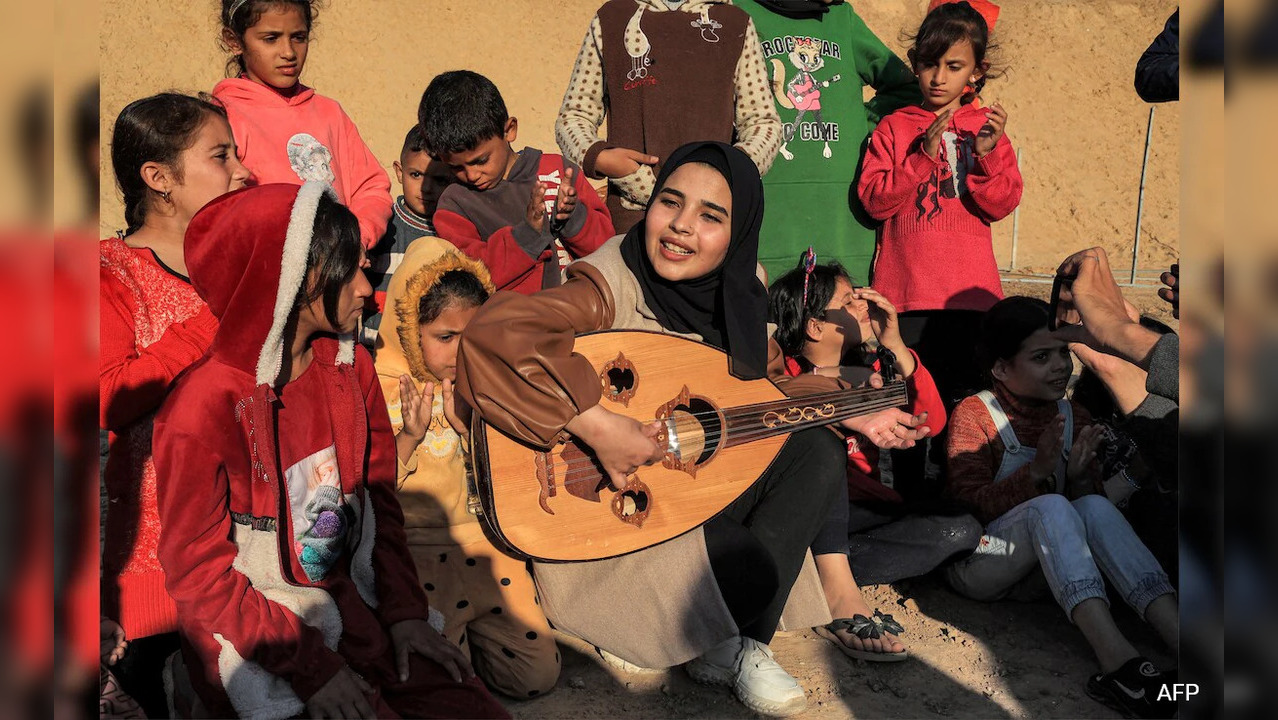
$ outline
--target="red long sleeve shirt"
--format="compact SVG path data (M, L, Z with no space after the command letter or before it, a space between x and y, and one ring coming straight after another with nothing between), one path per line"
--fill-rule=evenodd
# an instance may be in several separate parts
M872 274L873 287L894 303L899 311L950 309L985 311L1003 296L993 249L991 223L1008 216L1020 202L1023 183L1010 142L1005 134L983 158L974 154L975 137L985 122L988 109L969 104L955 111L936 158L923 153L923 136L937 116L922 107L904 107L883 120L871 136L858 185L858 194L869 215L884 222L879 230Z
M162 266L150 249L130 247L114 237L100 242L100 366L99 370L100 426L110 432L110 455L104 478L108 500L103 558L102 613L120 622L130 640L177 629L177 609L164 587L164 577L157 555L160 526L156 497L156 473L151 450L152 422L175 377L206 353L219 324L186 279Z

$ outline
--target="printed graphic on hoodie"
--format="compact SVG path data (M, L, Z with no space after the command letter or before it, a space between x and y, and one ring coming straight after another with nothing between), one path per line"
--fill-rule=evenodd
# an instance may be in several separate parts
M817 76L824 67L825 57L840 58L839 44L808 36L787 36L761 41L762 52L772 67L772 87L774 96L781 109L784 141L778 153L786 160L792 160L794 155L787 146L797 136L801 142L823 142L822 156L827 159L832 157L831 143L839 140L839 123L825 122L822 116L821 92L842 78L839 73L825 78ZM788 70L793 70L794 74L787 79ZM794 111L793 116L784 111Z
M287 153L291 167L302 181L315 181L333 184L336 177L332 169L333 159L331 151L316 138L308 133L300 132L291 137L286 146Z
M339 557L354 520L354 513L343 495L335 445L331 445L292 465L285 473L292 522L293 548L309 580L315 582L323 579Z
M916 191L915 204L920 219L924 218L931 220L942 211L941 199L953 199L968 194L966 179L974 163L974 146L976 135L968 131L948 129L942 135L941 147L947 162L937 165L928 178L919 184Z
M641 3L627 23L623 35L624 48L631 59L631 67L626 76L628 82L622 87L627 91L646 85L655 85L659 82L655 76L650 75L650 69L654 62L650 57L651 45L642 27L642 21L646 8ZM702 41L708 43L719 43L720 37L716 31L722 28L723 24L709 17L710 9L708 6L701 9L698 17L690 22L690 27L698 30Z

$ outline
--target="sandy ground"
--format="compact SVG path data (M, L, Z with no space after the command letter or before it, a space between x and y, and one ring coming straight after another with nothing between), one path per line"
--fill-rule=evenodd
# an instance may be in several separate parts
M1100 243L1109 250L1115 271L1124 272L1131 256L1142 155L1149 109L1132 91L1132 72L1137 59L1176 4L1171 0L1005 0L997 29L1003 78L990 82L985 95L1009 109L1008 134L1022 153L1026 187L1019 218L1016 270L1049 274L1068 252ZM954 717L1108 718L1116 715L1086 696L1082 687L1095 665L1087 646L1054 603L982 605L960 598L935 577L866 589L869 604L893 615L907 628L902 638L913 657L899 664L853 662L811 631L787 633L773 641L776 657L808 690L809 708L801 718ZM388 168L428 78L444 69L471 67L495 79L521 123L521 141L552 149L551 123L584 29L599 0L568 0L553 14L532 0L482 4L487 26L504 28L503 52L493 53L491 41L440 41L472 23L475 4L458 0L427 3L383 2L373 14L359 3L333 3L323 16L307 81L342 102L379 158ZM221 77L222 58L213 41L212 5L198 2L181 12L160 0L112 0L103 7L102 54L104 158L112 119L127 101L162 89L207 90ZM508 705L517 718L631 718L744 717L750 714L726 689L697 687L681 669L629 676L601 663L588 646L561 635L564 665L558 688L549 695ZM1172 103L1155 110L1139 265L1147 284L1178 255L1180 108ZM855 3L866 24L902 55L905 28L916 27L927 4L922 0L879 0ZM1115 613L1128 638L1163 667L1170 661L1153 634L1122 607ZM118 225L119 202L105 164L102 197L104 237ZM994 227L995 254L1004 269L1011 263L1013 221L1011 217ZM1139 309L1171 321L1151 287L1127 293ZM1008 282L1005 292L1046 297L1051 285Z
M1121 716L1085 695L1084 683L1097 668L1089 647L1053 601L985 603L970 601L951 591L943 578L935 574L890 585L862 588L869 605L891 615L907 629L901 637L912 657L901 663L870 663L846 658L832 644L809 630L780 633L771 645L780 664L793 674L807 691L809 707L799 718L1112 718ZM531 701L513 701L506 704L516 718L733 718L753 715L725 689L696 685L681 668L641 674L626 673L603 663L587 643L559 633L564 668L555 692ZM1175 660L1154 633L1125 606L1114 601L1115 618L1126 636L1161 668L1174 667ZM1149 288L1130 288L1124 293L1139 310L1177 327L1167 305ZM1005 280L1005 293L1048 298L1051 285Z
M830 643L808 630L780 634L771 644L778 662L795 676L807 691L809 705L800 718L1110 718L1119 716L1089 698L1083 690L1088 675L1096 671L1089 649L1053 602L980 604L951 593L941 578L931 576L864 590L869 604L893 615L907 630L902 638L912 656L901 663L869 663L848 659ZM516 718L724 718L752 716L726 689L697 686L680 667L648 674L628 674L604 664L587 644L560 634L564 668L556 691L528 702L511 702L507 705ZM1139 649L1161 666L1169 666L1173 659L1159 651L1158 639L1124 607L1115 612L1120 624Z

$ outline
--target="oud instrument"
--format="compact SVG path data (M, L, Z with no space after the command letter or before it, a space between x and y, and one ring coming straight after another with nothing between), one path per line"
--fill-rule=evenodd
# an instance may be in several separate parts
M769 468L790 433L908 403L904 380L887 380L881 389L862 388L789 398L769 379L741 380L729 375L727 354L702 342L646 331L605 331L578 336L574 350L597 368L603 403L606 408L644 423L661 422L657 443L667 451L660 463L640 468L616 489L589 449L570 438L546 450L518 440L476 418L472 429L475 484L485 522L497 537L519 553L544 561L577 561L607 558L646 548L688 532L714 517L750 487Z

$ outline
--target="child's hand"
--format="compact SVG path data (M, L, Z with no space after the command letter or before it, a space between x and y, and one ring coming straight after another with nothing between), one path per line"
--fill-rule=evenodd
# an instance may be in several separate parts
M992 151L998 141L1004 134L1008 114L1000 103L995 102L988 110L986 123L980 128L975 143L974 152L978 157L982 157Z
M423 619L409 619L392 624L389 629L390 638L395 651L397 671L401 684L409 679L409 656L412 651L433 661L445 669L455 682L459 682L474 677L474 671L469 661L458 647L446 639Z
M431 401L425 401L423 396L433 398L433 383L426 384L424 393L419 393L410 375L405 374L400 376L400 393L401 411L403 422L401 432L411 438L419 442L423 439L430 422L431 410L430 405Z
M1103 437L1103 432L1100 425L1090 425L1079 432L1071 448L1067 468L1067 477L1069 484L1069 495L1076 496L1087 494L1091 489L1098 450Z
M943 134L948 126L953 114L953 110L946 110L939 115L935 119L925 132L923 142L923 151L929 158L936 158L938 154Z
M537 182L533 184L529 203L526 209L526 222L539 234L545 226L546 214L544 200L547 185L541 182Z
M1160 281L1166 286L1158 289L1157 293L1160 298L1169 303L1172 307L1172 313L1174 318L1179 319L1179 267L1178 263L1173 263L1170 267L1170 271L1160 274Z
M109 666L115 664L123 657L128 645L124 631L118 623L106 617L100 617L100 657L101 663Z
M305 708L308 716L312 718L352 718L371 719L376 718L376 714L369 702L367 696L373 693L373 688L358 674L345 664L336 674L306 701Z
M558 192L555 205L555 214L552 220L552 227L562 227L572 215L578 201L577 192L574 186L575 172L573 168L565 168L563 179L559 184Z
M860 287L853 291L854 297L867 301L871 328L880 344L893 352L902 375L909 377L915 371L915 362L900 334L898 312L894 305L885 297L870 287Z
M445 379L442 383L442 401L445 418L454 431L464 439L468 437L470 428L471 410L470 406L463 401L459 402L456 399L454 380Z
M642 424L631 418L607 410L598 404L573 418L564 428L594 452L599 464L605 471L614 489L619 490L625 486L628 476L636 472L639 467L656 463L664 457L664 449L658 446L656 438L661 426L661 422Z
M917 441L927 437L932 430L926 425L927 417L926 412L913 416L897 408L889 408L866 415L856 416L842 421L838 424L844 428L861 434L878 448L885 449L907 449L913 447Z
M1049 477L1055 470L1064 448L1064 435L1065 419L1063 415L1058 414L1040 436L1036 448L1036 455L1030 466L1032 476L1037 480L1043 480Z
M610 178L620 178L632 174L638 170L641 164L652 166L658 163L658 157L627 148L610 148L602 151L596 156L595 169L598 174Z

